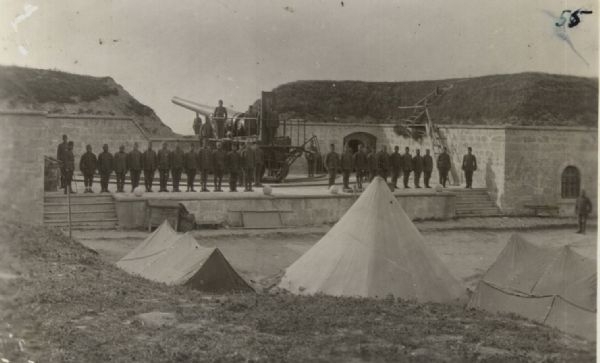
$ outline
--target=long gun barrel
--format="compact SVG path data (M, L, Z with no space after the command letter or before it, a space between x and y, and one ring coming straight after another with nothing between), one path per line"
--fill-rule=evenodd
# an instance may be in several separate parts
M171 101L175 104L179 106L195 112L201 115L206 117L210 117L212 114L209 107L199 104L195 102L183 99L179 97L173 97Z

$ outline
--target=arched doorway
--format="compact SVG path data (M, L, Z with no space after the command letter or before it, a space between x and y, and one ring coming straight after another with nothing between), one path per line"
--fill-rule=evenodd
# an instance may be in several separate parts
M371 147L372 149L376 147L376 142L377 138L373 135L365 132L356 132L348 135L344 137L344 145L348 145L355 153L359 148L362 144L366 147Z

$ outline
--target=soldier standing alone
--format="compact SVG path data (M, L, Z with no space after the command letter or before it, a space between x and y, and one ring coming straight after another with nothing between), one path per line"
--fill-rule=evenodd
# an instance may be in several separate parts
M86 145L86 152L81 156L79 165L82 175L83 173L85 190L84 193L93 193L92 188L94 174L97 168L97 157L92 151L91 145Z
M219 106L215 108L213 116L214 121L215 120L217 131L217 138L221 139L222 138L224 137L225 133L225 123L228 117L226 108L222 106L224 101L220 100L218 102Z
M451 162L450 157L445 146L442 153L438 157L437 162L437 166L439 174L439 181L441 185L445 188L448 180L448 173L451 168Z
M316 150L315 146L311 142L311 145L309 149L312 152L307 152L305 153L305 157L307 162L308 172L308 177L314 177L316 160Z
M346 145L346 151L342 154L341 159L341 166L343 177L343 186L344 190L350 190L349 182L351 173L354 167L354 156L351 149L349 145Z
M340 165L340 159L339 155L335 151L335 145L330 143L330 152L326 155L325 162L325 166L327 170L329 176L328 185L329 187L334 186L337 175L337 171Z
M116 176L117 189L117 193L121 193L124 192L125 178L128 169L127 160L127 153L125 153L123 144L121 145L118 152L114 155L114 169Z
M429 184L433 168L433 159L430 154L430 150L426 148L426 153L424 157L423 158L423 166L424 180L424 184L426 188L431 188Z
M191 143L189 152L184 155L184 162L185 170L187 177L187 187L186 192L195 192L194 187L194 183L198 164L197 155L195 148L195 144Z
M167 143L163 143L162 148L157 155L157 166L159 171L160 183L160 187L159 192L168 192L167 185L169 177L170 161L170 152L167 147Z
M575 210L578 217L578 224L579 228L576 233L585 234L586 230L587 217L592 211L592 204L590 200L586 195L585 190L582 190L579 197L577 198L576 203Z
M133 149L128 155L128 167L130 171L131 181L131 193L139 186L139 181L142 168L142 154L139 150L138 142L134 142Z
M101 182L101 193L105 192L108 193L108 184L110 179L110 175L113 170L113 155L109 152L109 148L107 144L103 144L103 152L98 155L98 170L100 174Z
M468 146L468 152L463 158L462 166L462 170L464 171L466 183L466 188L472 188L472 180L473 174L477 169L477 164L476 157L472 153L472 148Z
M144 171L144 179L145 184L146 192L153 192L152 187L155 172L157 168L157 156L156 152L152 148L152 143L149 141L147 150L143 152L142 159L142 168Z

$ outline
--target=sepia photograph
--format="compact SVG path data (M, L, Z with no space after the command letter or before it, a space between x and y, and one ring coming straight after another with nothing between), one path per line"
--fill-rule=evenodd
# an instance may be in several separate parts
M379 0L0 0L0 363L99 362L597 362L598 87L600 26L598 2L589 0Z

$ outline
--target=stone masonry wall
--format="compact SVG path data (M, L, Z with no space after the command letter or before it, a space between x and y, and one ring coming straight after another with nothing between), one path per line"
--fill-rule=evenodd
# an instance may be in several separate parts
M75 160L77 169L80 156L85 150L85 144L91 144L96 155L100 150L103 143L108 143L111 152L117 151L120 144L124 144L130 150L134 142L143 142L147 140L141 129L129 118L69 115L51 116L41 112L0 112L0 124L2 128L0 135L0 197L3 206L1 215L10 218L24 219L34 223L42 223L43 218L44 174L44 155L56 158L56 149L64 133L74 142Z
M452 159L452 162L459 180L461 186L465 184L464 174L462 170L462 158L467 152L469 146L473 148L473 153L476 157L478 166L478 170L473 174L473 187L486 187L491 197L497 204L502 209L504 204L505 156L505 141L506 139L504 127L468 126L440 126L441 133L445 136L448 149Z
M507 128L506 141L506 155L505 212L518 214L529 212L522 206L527 203L559 205L562 215L573 215L575 199L561 199L561 174L566 167L571 165L577 167L581 176L581 188L586 190L594 205L594 214L596 209L598 161L597 152L598 148L597 129L575 128L536 128Z

